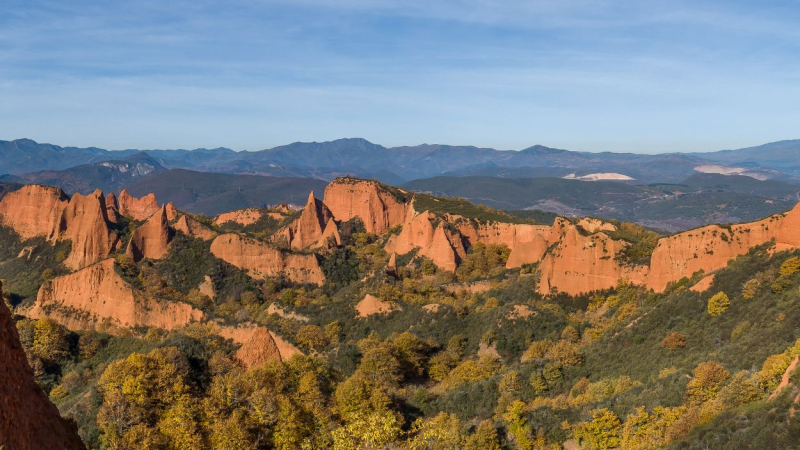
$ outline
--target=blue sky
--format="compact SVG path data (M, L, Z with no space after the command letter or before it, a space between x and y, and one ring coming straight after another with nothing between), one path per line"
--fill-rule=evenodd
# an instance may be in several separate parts
M719 150L800 137L800 9L795 1L497 0L420 1L416 0L286 0L170 1L0 0L0 139L28 138L61 145L96 146L113 149L217 147L256 150L296 141L329 140L341 137L362 137L387 146L427 143L467 144L517 150L535 144L578 150L654 152Z

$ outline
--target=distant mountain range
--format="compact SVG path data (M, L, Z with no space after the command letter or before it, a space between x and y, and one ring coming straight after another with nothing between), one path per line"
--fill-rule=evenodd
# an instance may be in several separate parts
M773 180L762 181L743 176L727 176L716 174L696 174L677 184L660 184L638 185L609 181L590 182L557 178L506 178L471 176L458 177L444 176L412 181L401 186L407 189L441 196L462 197L472 202L507 210L540 210L573 217L591 216L629 221L670 232L674 232L712 223L729 223L752 220L788 210L800 200L800 186Z
M772 179L800 183L800 140L778 142L747 149L691 154L674 153L654 155L606 152L602 153L579 152L536 146L517 151L461 146L423 144L418 146L389 148L357 138L317 143L296 143L255 152L237 152L227 148L184 150L146 150L150 164L155 163L165 169L185 169L209 172L315 178L327 180L346 174L378 179L391 184L443 175L531 178L574 174L578 177L597 174L617 174L632 178L637 183L677 183L698 172L738 174L761 179ZM37 143L28 138L12 141L0 141L0 172L18 176L40 172L65 170L88 164L123 161L130 163L130 156L144 160L140 150L109 151L97 148L76 148ZM112 179L116 176L96 167L79 169L93 172L100 178ZM62 177L57 173L38 173L33 178Z
M110 151L97 148L61 147L25 139L0 142L0 174L0 195L23 184L42 184L60 187L68 193L89 193L98 188L106 192L130 191L134 196L154 192L161 201L171 201L183 210L211 215L239 208L270 205L285 201L302 205L311 189L321 196L326 181L342 175L372 178L411 190L466 198L473 202L509 210L537 210L571 216L589 215L631 221L671 232L711 223L746 221L786 210L800 199L800 140L777 142L758 147L709 153L672 154L587 153L535 146L517 152L467 146L427 145L387 148L362 139L344 139L319 143L296 143L256 152L237 152L226 148L187 150Z

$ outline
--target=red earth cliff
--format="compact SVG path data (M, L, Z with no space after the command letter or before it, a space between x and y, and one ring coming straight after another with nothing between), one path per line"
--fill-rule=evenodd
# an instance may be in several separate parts
M137 221L146 220L156 212L159 208L155 195L151 193L144 196L138 199L130 195L127 190L123 190L118 197L118 209L120 214L131 218Z
M361 180L350 178L340 178L331 182L326 188L324 196L325 203L338 221L347 221L358 216L363 222L367 232L381 235L393 227L400 224L405 220L408 204L402 201L380 183L370 180Z
M90 329L104 321L127 327L144 326L172 329L189 323L202 320L203 313L184 303L163 301L147 298L144 293L137 291L116 273L113 259L107 259L101 262L71 274L56 278L42 285L39 291L36 301L29 309L21 311L22 314L32 318L50 317L70 329L75 330Z
M130 256L137 262L144 258L155 259L161 259L167 254L172 237L172 231L168 224L166 208L162 207L154 214L141 226L133 231L126 252Z
M800 247L800 204L788 213L773 216L756 222L733 225L729 227L713 225L680 233L660 240L651 258L647 287L659 292L663 291L669 282L677 281L684 277L690 277L696 272L701 270L708 272L725 267L730 260L748 252L750 248L767 243L775 239L775 250L785 250Z
M389 238L384 250L391 253L405 254L419 247L419 255L430 258L436 266L451 272L455 271L459 263L466 255L460 235L451 233L441 222L435 229L432 222L434 215L428 212L417 213L410 207L400 233Z
M291 223L281 229L275 234L274 238L280 240L285 241L289 248L296 250L301 250L313 246L317 247L322 238L326 226L333 217L332 213L322 201L316 199L311 191L307 202L300 216Z
M75 427L61 417L57 408L50 401L35 381L33 371L29 365L10 312L5 305L2 295L2 284L0 284L0 362L0 427L0 449L15 450L41 450L45 449L64 450L79 450L86 449L78 435Z
M60 189L34 185L27 185L16 191L5 196L0 203L0 223L12 228L24 239L41 236L53 242L57 240L72 240L72 248L64 263L70 269L79 269L103 259L116 249L118 242L118 235L111 231L107 214L106 201L102 193L98 191L86 196L78 194L69 199Z
M197 220L184 213L175 224L174 229L188 236L205 240L210 240L216 237L216 233L212 230Z
M322 284L325 278L315 255L285 253L269 244L235 234L223 234L214 239L211 246L211 251L213 255L231 264L244 270L253 278L260 279L282 275L295 282L299 283Z
M539 267L540 279L536 289L542 294L548 294L552 291L562 292L574 295L615 287L619 279L627 279L637 284L643 284L647 273L646 266L629 267L621 263L615 256L629 244L611 239L602 232L586 236L580 233L573 224L566 229L564 235L553 250L545 256Z

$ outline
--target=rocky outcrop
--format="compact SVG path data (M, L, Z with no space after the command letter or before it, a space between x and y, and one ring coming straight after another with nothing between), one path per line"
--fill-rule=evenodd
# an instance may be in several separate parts
M107 213L106 199L100 190L86 196L78 194L69 199L60 189L33 185L28 185L5 196L0 204L0 222L12 228L24 239L42 236L54 243L59 240L71 240L72 248L64 263L69 268L78 269L94 263L106 257L115 250L119 239L116 233L111 231Z
M396 310L402 310L402 308L392 302L384 301L368 293L355 307L359 317L362 318L377 314L387 314Z
M168 253L169 245L172 239L172 231L169 225L167 215L166 208L162 207L154 214L141 226L135 229L132 234L126 252L130 256L137 262L145 258L154 259L161 259Z
M711 274L703 278L697 283L690 288L691 291L696 292L704 292L708 290L711 286L715 279L715 275Z
M545 225L517 224L496 222L482 223L450 215L446 220L457 225L459 231L470 246L477 242L507 246L511 251L507 264L507 268L516 268L526 264L532 264L540 262L549 245L561 238L560 232L551 237L553 228Z
M259 367L272 360L281 360L280 352L270 332L264 328L258 328L253 334L241 347L236 353L236 358L242 362L248 368Z
M316 199L313 192L311 192L300 216L292 222L276 232L274 238L283 242L290 248L294 250L300 250L312 247L317 247L325 243L323 239L324 232L327 231L329 236L334 235L338 238L338 230L332 220L333 218L332 213L322 201ZM332 230L327 230L328 226L333 226Z
M204 240L212 240L217 234L212 230L197 220L187 214L183 214L173 227L177 231L178 231L188 236Z
M302 354L299 349L276 334L263 327L245 322L234 327L228 326L217 326L217 334L226 339L230 339L237 344L243 345L250 341L252 341L257 332L261 333L265 332L269 333L278 350L281 359L285 361L291 359L291 357L297 354ZM266 341L262 338L262 342Z
M175 221L178 217L178 211L173 202L168 202L165 206L166 215L169 222L171 222Z
M305 254L295 254L282 251L266 243L234 234L224 234L215 238L211 246L211 252L217 257L231 264L244 270L253 278L260 279L271 277L285 276L290 280L297 283L322 284L325 278L316 256Z
M543 258L549 246L543 235L536 234L530 242L518 243L513 247L506 264L509 269L521 267L526 264L534 264L540 262Z
M13 228L22 239L27 239L42 235L49 240L57 239L62 215L70 199L61 189L36 185L28 185L6 195L0 202L0 217L2 224Z
M0 284L0 362L0 390L0 449L17 450L39 450L43 449L76 450L85 449L74 426L61 417L57 408L50 401L35 381L33 371L29 365L10 312L5 305L2 295L2 284Z
M71 240L72 244L71 251L64 263L68 268L79 269L104 259L116 249L119 239L118 235L110 230L110 224L107 218L107 210L105 204L105 199L101 191L97 190L93 194L86 196L76 194L71 198L62 215L59 231L60 238Z
M114 223L114 224L119 223L120 216L119 212L117 198L113 192L106 195L106 212L109 222Z
M215 220L215 225L222 225L229 222L234 222L244 226L252 225L253 224L260 220L263 214L262 210L254 208L248 208L246 209L238 210L225 213L218 215Z
M337 221L347 221L356 217L360 218L368 232L381 235L393 227L402 224L405 219L409 205L388 188L376 181L347 178L334 179L326 188L324 198L326 204ZM399 191L402 195L405 191Z
M586 217L579 220L576 224L585 230L590 233L594 233L600 231L607 231L612 232L617 230L617 228L613 223L605 222L599 219L588 217Z
M150 193L138 199L130 195L127 190L123 190L118 197L118 209L120 214L137 221L141 221L146 220L159 210L159 206L154 194Z
M565 231L563 237L544 258L539 267L540 279L536 289L542 294L548 294L552 291L562 292L572 295L576 295L614 287L620 279L627 279L638 284L643 284L648 271L645 266L630 267L621 263L616 256L629 244L614 240L603 233L582 235L575 226L571 225Z
M386 268L386 273L392 275L398 275L398 269L396 260L397 254L393 252L392 251L388 262Z
M433 221L436 217L429 212L417 213L409 207L406 219L403 223L401 232L397 235L390 237L385 246L386 251L392 253L405 254L415 249L419 249L418 255L430 258L438 268L454 272L459 262L466 256L466 252L462 244L460 235L454 234L441 222L434 228Z
M29 309L21 311L23 315L33 318L50 317L71 330L91 329L100 323L107 322L126 327L144 326L170 329L203 319L203 313L184 303L160 301L148 298L141 292L137 291L116 272L113 259L108 259L71 274L56 278L42 285L35 302Z
M776 250L781 251L800 247L800 204L791 211L785 214L776 215L760 221L735 225L728 227L713 225L680 233L660 240L651 258L647 287L659 292L663 291L668 283L688 277L701 270L709 272L725 267L731 259L746 253L752 248L774 240Z
M327 223L320 238L312 247L329 249L341 246L341 239L338 228L333 218L330 218Z

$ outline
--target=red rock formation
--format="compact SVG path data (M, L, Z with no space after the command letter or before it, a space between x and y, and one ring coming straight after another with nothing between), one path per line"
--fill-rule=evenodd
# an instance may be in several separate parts
M264 328L258 328L236 353L236 358L240 360L247 368L259 367L272 360L281 360L280 352L275 341L269 331Z
M248 208L246 209L238 210L225 213L218 215L215 220L215 225L222 225L228 222L234 222L243 226L247 226L256 223L262 216L262 211L255 208Z
M300 250L315 246L319 246L323 235L324 230L333 217L330 211L322 201L316 199L312 190L309 196L306 204L300 216L291 223L282 228L275 234L275 238L286 242L289 248L296 250ZM335 234L338 236L338 229Z
M175 206L173 202L168 202L165 206L166 214L168 221L171 222L177 219L178 217L178 211Z
M110 230L110 224L107 217L107 212L105 199L101 191L97 190L93 194L86 196L75 194L71 199L63 212L59 232L62 239L72 240L72 250L64 262L67 267L74 269L79 269L95 263L105 258L116 249L119 239L118 235Z
M359 317L366 317L377 314L387 314L393 311L403 309L391 302L384 301L368 293L355 307Z
M124 216L132 218L133 220L140 221L147 219L160 209L154 194L150 193L138 199L130 195L127 190L123 190L118 197L119 212Z
M186 214L185 214L174 224L174 229L188 236L205 240L212 240L217 234L212 230L197 220Z
M598 233L587 236L582 235L573 224L566 229L563 237L552 251L545 256L539 267L540 279L536 289L542 294L548 294L553 290L573 295L615 287L619 279L626 279L639 284L644 282L647 270L644 266L633 268L621 264L615 256L628 244L621 241L615 241L603 233Z
M330 218L327 223L323 232L319 239L312 247L330 248L337 247L341 245L341 239L338 228L333 218Z
M5 196L0 204L0 220L3 224L12 228L24 239L42 236L53 242L63 239L72 241L72 249L64 264L73 269L78 269L94 263L106 257L115 250L119 237L111 230L107 215L106 200L99 190L88 196L77 194L70 199L60 189L33 185L29 185Z
M326 188L324 197L325 203L338 221L347 221L358 216L363 222L367 232L379 235L404 222L408 204L395 197L392 192L376 181L347 178L338 178L330 183Z
M203 319L203 313L184 303L161 301L147 298L143 293L136 290L119 276L114 267L114 260L110 258L68 275L56 278L42 285L39 291L36 301L29 309L21 311L23 315L33 318L50 317L70 329L76 330L89 329L102 322L109 322L126 327L143 326L170 329Z
M409 208L400 234L391 237L385 246L385 251L404 254L418 248L418 255L430 258L438 268L453 272L459 263L466 255L459 235L454 235L441 223L435 229L432 220L436 217L427 211L417 214L413 208Z
M117 198L113 192L106 195L106 207L107 217L110 222L115 224L119 222L120 215L119 215Z
M172 231L169 226L167 217L166 208L163 207L154 214L141 226L133 231L126 252L135 262L145 258L154 259L161 259L167 254L172 236Z
M516 244L513 248L509 256L506 266L508 269L521 267L526 264L532 264L540 262L543 258L549 246L548 243L542 235L536 234L531 241Z
M2 287L0 283L0 362L0 390L0 449L17 450L40 450L44 449L65 450L81 450L85 448L78 435L74 425L61 418L58 410L50 401L35 381L33 371L29 365L18 335L16 327L2 297Z
M617 227L611 223L605 222L599 219L587 217L580 219L576 224L581 227L585 230L590 233L594 233L600 231L616 231Z
M269 333L278 349L281 359L285 361L290 359L296 354L302 354L299 349L276 334L263 327L248 323L240 324L235 327L225 326L217 326L217 334L226 339L230 339L239 344L243 345L252 339L256 332L265 331Z
M794 240L794 229L784 225L791 222L791 217L779 215L757 222L732 226L728 228L713 225L681 233L661 239L651 257L650 272L646 286L658 292L664 291L668 283L679 280L684 277L690 277L696 272L701 270L708 272L725 267L731 259L748 252L750 248L763 244L775 239L778 246L796 247L799 243Z
M389 274L393 275L397 275L398 271L396 259L396 254L395 252L391 252L390 258L387 264L386 268L386 272Z
M289 279L298 283L323 284L324 276L315 255L285 253L265 243L235 234L223 234L214 239L211 246L211 252L217 257L231 264L244 270L253 278L260 279L284 275Z
M56 239L63 211L69 202L69 198L61 189L36 185L28 185L6 195L0 202L0 219L3 225L11 227L19 234L22 239L27 239L42 235L49 240Z
M708 290L711 286L716 276L712 274L707 276L700 280L700 281L690 288L691 291L698 292L704 292Z

